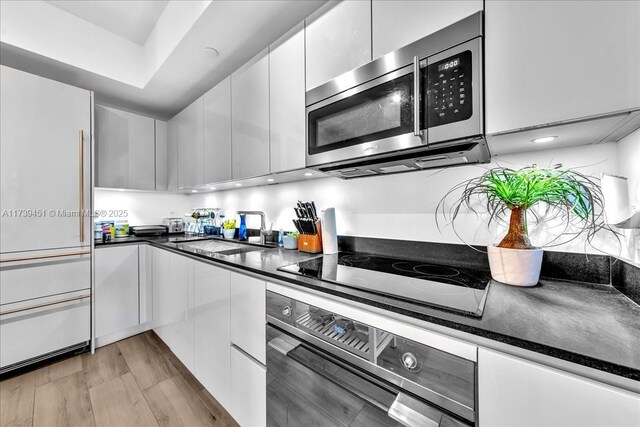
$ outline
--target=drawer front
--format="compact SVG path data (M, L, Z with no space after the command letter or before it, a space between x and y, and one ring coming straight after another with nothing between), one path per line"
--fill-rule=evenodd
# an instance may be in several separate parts
M58 294L76 291L90 288L90 261L88 256L80 258L68 258L42 262L17 265L3 266L0 272L0 305L8 304Z
M37 308L15 311L3 308L2 313L9 313L0 315L0 367L4 367L90 340L90 299L87 295L79 299L62 299L57 302L49 299L33 300L29 307L37 307Z

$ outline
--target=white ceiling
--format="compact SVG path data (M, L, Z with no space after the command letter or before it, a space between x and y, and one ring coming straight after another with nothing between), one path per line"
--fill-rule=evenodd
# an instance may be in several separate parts
M170 0L154 11L160 13L149 33L148 16L132 13L145 29L139 34L147 33L142 45L113 32L113 26L132 17L123 18L130 9L101 3L147 3L126 1L101 2L80 0L71 2L74 13L59 8L57 3L67 2L22 1L16 2L1 0L0 5L0 62L4 65L94 91L96 102L162 119L169 119L297 24L322 5L327 0L298 0L188 1ZM111 18L97 24L97 15L107 15L93 6L112 12ZM202 49L211 45L221 53L216 57L207 56Z
M75 0L45 0L49 3L75 16L142 46L146 41L168 3L168 0L133 0L128 1L102 0L81 1Z

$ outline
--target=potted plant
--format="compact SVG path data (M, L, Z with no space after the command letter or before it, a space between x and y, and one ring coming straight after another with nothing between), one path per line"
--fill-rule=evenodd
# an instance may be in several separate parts
M298 239L299 233L297 232L288 232L283 238L283 244L285 249L297 249L298 245Z
M529 222L562 222L561 233L546 246L557 244L563 236L567 237L562 243L570 241L581 235L585 237L585 244L591 244L593 237L603 229L617 235L604 221L604 200L598 180L571 169L562 169L562 165L544 168L531 165L517 170L503 167L496 167L488 170L480 176L463 182L453 187L440 201L436 209L436 222L439 230L438 216L449 220L457 236L461 237L455 226L455 222L465 210L475 214L486 213L489 217L488 225L497 222L508 223L508 232L498 244L487 246L489 262L493 279L503 283L519 286L533 286L538 283L542 262L543 250L532 246L528 232ZM446 203L453 198L450 206Z
M224 221L223 226L223 234L225 239L233 239L235 235L236 231L236 220L234 219L228 219Z

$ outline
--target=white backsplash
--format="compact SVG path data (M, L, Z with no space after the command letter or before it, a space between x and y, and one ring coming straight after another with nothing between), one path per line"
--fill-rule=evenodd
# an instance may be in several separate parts
M184 213L190 211L192 200L190 200L188 195L167 193L149 192L106 189L95 189L94 194L94 210L99 211L107 211L107 213L114 211L127 211L127 217L108 215L97 219L127 219L130 226L135 225L153 225L162 224L163 217L171 217L175 216L182 217Z

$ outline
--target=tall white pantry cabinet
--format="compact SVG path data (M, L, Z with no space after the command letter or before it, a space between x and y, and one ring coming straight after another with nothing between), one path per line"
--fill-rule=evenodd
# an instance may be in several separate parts
M90 247L92 239L89 216L91 183L91 115L93 100L91 92L0 65L0 212L0 372L5 372L48 356L87 345L90 338Z

